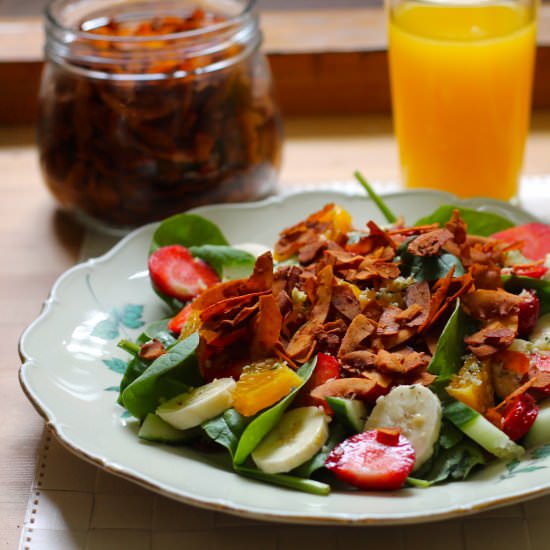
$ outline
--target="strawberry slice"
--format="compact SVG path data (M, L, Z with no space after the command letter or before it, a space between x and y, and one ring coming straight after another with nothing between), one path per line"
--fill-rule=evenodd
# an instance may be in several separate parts
M190 318L193 311L191 303L188 303L169 321L167 326L169 330L173 332L178 335L180 334L183 328Z
M395 437L389 437L389 430L371 430L353 436L343 441L332 450L325 462L325 467L330 470L340 479L360 489L369 490L394 490L402 487L415 464L416 453L409 440L400 433L394 433Z
M521 251L525 257L534 260L543 260L546 255L550 253L550 226L542 223L534 222L510 228L492 235L493 238L505 241L509 243L514 243L520 241L524 243Z
M550 373L550 352L539 351L534 353L530 355L530 359L532 363L537 369L541 371Z
M512 271L513 275L518 276L540 279L548 272L548 268L542 265L531 264L525 265L520 264L512 266Z
M537 322L540 312L540 301L534 290L526 289L519 295L522 300L519 304L518 319L518 334L520 338L527 338L533 330Z
M525 436L538 416L539 409L537 406L533 397L527 393L523 393L517 397L506 407L502 413L503 418L501 428L514 442Z
M313 387L318 386L332 379L340 378L340 362L334 357L324 353L319 353L317 356L317 362L313 373L309 380L312 382Z
M186 247L177 244L159 248L150 255L148 264L151 281L157 291L167 296L178 299L183 302L193 299L204 290L221 281L215 271L205 262L198 258L194 258Z
M320 403L318 399L311 396L311 391L331 380L341 378L341 374L339 361L335 357L320 352L317 356L317 362L314 370L311 376L301 390L294 403L298 406L322 405L326 413L332 415L332 411L324 399Z
M528 355L528 361L530 362L529 379L535 378L537 379L534 385L530 388L529 392L538 400L544 399L550 395L550 352L539 351Z

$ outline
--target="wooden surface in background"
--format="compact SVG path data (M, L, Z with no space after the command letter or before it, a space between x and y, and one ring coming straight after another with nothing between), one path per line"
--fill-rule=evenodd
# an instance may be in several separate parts
M336 5L340 8L357 7L359 8L368 6L379 7L383 4L382 0L257 0L257 5L261 11L286 11L309 10L316 10L330 8ZM4 0L0 0L0 17L13 16L35 16L41 14L49 0L46 0Z
M385 113L390 112L390 99L386 47L385 15L381 8L343 8L311 11L306 10L266 12L262 14L262 27L265 35L264 48L270 62L281 107L285 115L307 115ZM41 18L0 19L0 124L33 124L37 115L37 96L42 64L43 32ZM537 58L534 85L533 108L550 108L550 5L546 4L540 7Z

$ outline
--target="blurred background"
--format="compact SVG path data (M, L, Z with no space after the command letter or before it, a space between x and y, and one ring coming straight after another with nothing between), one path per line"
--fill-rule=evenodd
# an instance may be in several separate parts
M276 10L285 10L314 9L332 7L363 7L367 5L381 5L383 1L373 0L260 0L259 5L261 9ZM16 15L25 16L38 14L46 4L47 0L16 0L2 0L0 3L0 15L5 16L11 16Z
M382 0L259 0L264 41L263 48L269 60L284 121L286 137L299 145L308 139L317 151L327 150L331 155L315 155L323 167L322 172L326 180L348 177L357 166L357 156L360 150L365 166L373 166L372 177L383 179L396 179L397 153L393 134L387 56L386 20ZM43 10L48 0L0 0L0 130L0 144L9 146L14 143L31 144L34 140L34 127L37 117L37 94L43 63ZM544 137L550 124L550 0L545 0L540 5L538 22L537 55L533 94L533 115L531 125L531 138L525 161L525 171L529 174L539 174L547 171L540 161L545 156L532 153L547 147ZM301 149L297 147L286 151L281 178L309 182L311 178L303 161ZM385 154L370 146L372 140L385 144Z
M264 49L269 58L283 115L288 116L386 114L390 113L390 102L386 47L385 17L382 0L259 0L261 23L264 33ZM42 13L47 0L0 0L0 125L33 124L37 118L36 97L42 64L43 33L42 28ZM540 4L537 61L534 87L533 104L535 109L550 108L550 1Z

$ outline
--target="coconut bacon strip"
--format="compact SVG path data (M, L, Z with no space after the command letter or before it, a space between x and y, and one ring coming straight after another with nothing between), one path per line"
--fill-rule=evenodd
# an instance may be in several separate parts
M331 265L326 265L317 275L318 284L316 294L316 300L311 310L310 317L298 330L294 335L286 347L286 352L290 357L299 362L303 362L307 361L314 351L316 340L316 335L320 330L327 317L329 310L332 296L333 272Z
M417 237L408 245L407 249L411 254L422 257L438 255L447 242L452 239L453 235L450 231L444 228L440 228L423 234Z

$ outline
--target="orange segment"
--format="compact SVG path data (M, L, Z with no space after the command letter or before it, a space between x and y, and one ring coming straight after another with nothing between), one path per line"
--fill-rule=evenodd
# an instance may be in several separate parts
M200 317L200 312L196 310L191 310L187 319L182 327L179 337L180 341L186 338L195 332L199 329L201 324Z
M491 381L491 371L487 362L481 362L473 356L468 356L464 364L456 375L453 375L451 382L446 389L447 393L456 399L464 403L482 414L493 405L493 389Z
M333 209L333 223L335 232L338 234L346 233L350 231L352 227L352 219L349 213L344 209L338 205L335 205Z
M343 208L338 205L334 205L331 209L323 213L319 217L320 221L327 222L331 222L332 227L324 232L327 239L334 240L341 234L349 232L352 227L352 219L350 214Z
M233 393L233 407L241 414L245 416L251 416L277 402L290 393L292 389L300 385L302 380L294 371L285 364L276 359L267 359L263 361L254 362L250 365L245 366Z

